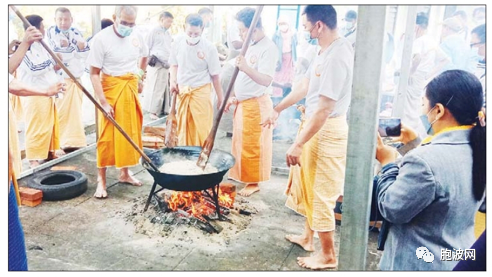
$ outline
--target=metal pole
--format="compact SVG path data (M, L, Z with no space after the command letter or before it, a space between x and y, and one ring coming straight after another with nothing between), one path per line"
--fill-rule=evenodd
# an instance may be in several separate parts
M99 5L96 5L91 7L92 13L92 37L94 37L101 29L101 10ZM95 109L95 116L96 136L96 142L97 142L99 138L98 119L98 110L96 106ZM94 98L98 98L97 97L94 90Z
M339 258L339 270L365 270L371 193L372 193L373 167L375 156L376 137L381 75L382 75L383 53L383 44L385 32L386 6L359 6L358 31L355 52L355 60L353 76L352 96L349 120L349 129L346 170L343 205Z
M408 10L404 43L401 60L400 75L398 88L398 92L393 100L394 105L392 111L392 116L402 118L404 110L404 97L406 93L408 86L408 82L410 73L410 69L413 55L411 55L415 36L414 31L416 23L416 18L417 6L407 6Z

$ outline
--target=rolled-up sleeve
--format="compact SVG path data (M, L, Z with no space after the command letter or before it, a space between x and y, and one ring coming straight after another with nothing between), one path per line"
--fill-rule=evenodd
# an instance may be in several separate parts
M404 157L400 168L395 164L389 164L383 167L378 183L378 205L382 216L390 222L397 224L402 224L410 222L413 218L434 201L436 196L436 184L434 176L428 164L419 156L410 153Z

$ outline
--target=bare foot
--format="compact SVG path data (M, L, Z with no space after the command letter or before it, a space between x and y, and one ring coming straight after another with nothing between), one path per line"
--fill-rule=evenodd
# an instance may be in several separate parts
M323 256L321 252L320 252L308 257L298 257L297 259L298 265L304 268L316 270L327 269L335 269L337 266L337 262L336 258L332 257L327 257Z
M66 154L63 150L59 149L58 150L52 151L51 150L48 154L48 158L45 160L49 161L60 157Z
M155 120L159 119L159 117L155 114L152 113L149 115L150 119Z
M106 183L104 179L104 181L99 179L98 178L98 182L95 194L94 195L95 198L99 199L103 199L107 198Z
M61 149L55 150L55 154L54 152L56 158L60 157L64 155L66 155L66 153Z
M30 167L31 168L32 168L36 167L40 165L39 161L35 160L31 160L29 161Z
M309 239L301 235L292 235L290 234L285 236L285 239L291 242L300 246L306 251L310 252L314 251L314 245L312 239L310 242Z
M245 197L248 197L254 193L259 191L260 190L258 184L247 184L238 194Z
M119 182L122 183L128 183L134 186L142 186L142 183L140 181L129 174L127 175L120 175Z

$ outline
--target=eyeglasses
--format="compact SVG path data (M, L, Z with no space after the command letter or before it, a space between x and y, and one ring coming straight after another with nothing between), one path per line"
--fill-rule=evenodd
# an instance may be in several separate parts
M474 43L470 44L470 48L483 44L483 42L476 42L478 43Z

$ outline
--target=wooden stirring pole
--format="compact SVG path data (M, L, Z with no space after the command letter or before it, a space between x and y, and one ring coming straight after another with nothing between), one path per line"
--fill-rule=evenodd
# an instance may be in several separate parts
M205 142L196 165L204 169L208 161L211 152L213 148L216 135L220 121L224 111L226 105L231 93L237 76L239 72L239 69L236 65L228 87L228 88L220 108L214 119L214 124ZM263 7L263 5L259 5L256 10L248 31L247 37L244 41L240 54L241 56L245 56L247 49L248 49L252 34L259 20Z
M108 114L94 97L83 87L69 70L58 57L49 47L42 39L39 42L57 63L83 92L89 99L101 112L116 128L128 141L132 146L144 159L155 171L159 172L159 169L154 165L150 159L135 143L114 119ZM26 26L32 26L14 5L8 5L17 15Z
M169 148L173 148L177 146L178 141L177 132L177 120L175 115L176 113L176 103L178 95L174 93L173 97L169 115L168 116L166 120L165 139L165 146Z

